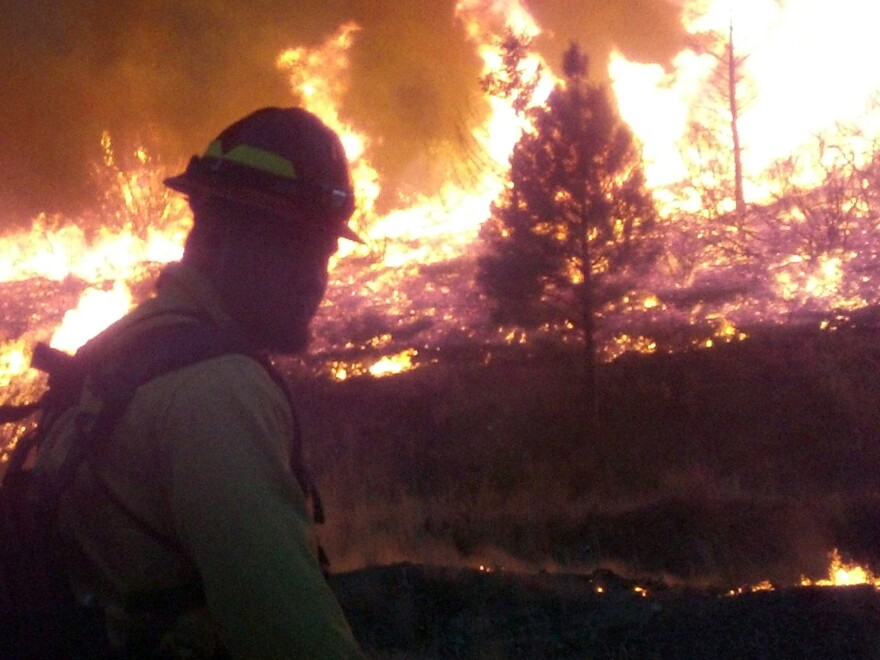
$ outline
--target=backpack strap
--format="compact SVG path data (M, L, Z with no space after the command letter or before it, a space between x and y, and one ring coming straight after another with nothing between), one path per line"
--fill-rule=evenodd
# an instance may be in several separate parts
M126 355L111 372L95 377L91 383L105 404L96 422L90 440L94 444L107 441L138 387L160 376L205 360L229 354L240 354L251 358L261 365L284 395L291 414L293 425L293 436L290 440L291 448L290 468L307 498L311 500L313 519L318 525L325 521L322 501L303 457L303 437L294 399L286 381L268 357L258 353L243 338L237 337L194 315L191 320L156 326L139 333L132 344L126 343Z
M124 355L109 356L105 363L112 365L109 370L100 368L87 370L91 375L89 385L104 403L94 428L91 442L96 443L107 440L119 419L140 386L161 376L200 362L227 354L237 353L254 357L249 345L214 326L197 321L182 321L151 327L141 331L123 346Z
M263 357L260 362L285 395L292 415L293 423L293 434L291 452L290 467L292 472L299 483L307 499L311 501L312 507L312 516L315 523L319 525L325 523L325 516L322 501L319 492L305 461L303 453L302 432L292 393L287 382L267 357ZM330 574L330 559L320 541L317 546L318 559L321 570L326 579Z
M82 462L103 443L108 442L119 420L139 387L158 377L204 360L230 353L250 354L248 347L213 326L198 321L194 319L153 326L139 331L113 354L95 356L91 351L82 351L72 358L76 363L76 371L84 376L83 380L101 401L101 408L97 415L89 412L81 412L74 421L76 425L76 438L58 472L49 483L41 485L40 499L48 509L54 511L62 493L70 486Z
M96 377L91 383L105 404L88 441L93 448L108 440L138 387L160 376L205 360L229 354L240 354L250 357L260 364L283 394L290 410L293 425L291 443L290 469L312 506L312 516L315 524L324 524L325 518L321 497L303 457L303 435L292 393L287 382L267 356L257 353L241 338L235 337L200 317L191 320L155 326L138 334L132 344L126 343L126 358L110 372ZM177 541L160 533L122 501L93 469L92 474L106 495L141 529L163 546L179 554L185 554ZM174 601L181 605L193 604L201 592L201 583L164 593L134 594L129 605L131 609L153 609L156 602ZM329 570L329 561L323 547L319 546L319 561L325 573ZM130 361L134 368L125 367Z
M307 498L312 502L314 523L323 524L325 520L323 505L315 483L305 461L303 450L303 435L292 392L286 380L267 357L262 356L257 359L283 393L288 403L293 422L293 433L290 463L290 468Z

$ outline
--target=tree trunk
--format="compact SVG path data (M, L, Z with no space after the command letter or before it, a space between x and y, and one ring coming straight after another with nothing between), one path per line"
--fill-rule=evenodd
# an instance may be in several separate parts
M731 128L733 147L735 187L735 200L737 220L741 223L744 219L746 207L745 206L743 184L742 154L738 129L738 114L739 110L737 98L737 79L738 65L735 56L733 33L733 23L731 19L729 30L728 55L728 97L731 122Z
M594 318L592 300L592 282L585 282L584 292L585 296L583 315L584 348L583 363L584 374L583 383L583 400L585 420L585 429L591 431L596 429L598 421L598 407L596 373L596 351L594 333Z
M583 408L583 427L589 437L597 427L598 419L598 410L596 386L596 352L594 332L594 298L591 256L589 246L588 226L585 219L583 225L583 285L581 291L581 322L584 340L583 359L583 375L581 399Z

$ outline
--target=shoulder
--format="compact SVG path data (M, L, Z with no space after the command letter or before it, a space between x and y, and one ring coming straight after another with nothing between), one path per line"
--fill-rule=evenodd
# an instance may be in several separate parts
M275 452L287 453L294 428L293 415L288 398L263 365L253 358L242 354L230 353L198 362L158 377L142 386L133 399L128 422L153 428L162 441L178 443L185 439L190 446L199 438L216 447L228 442L260 445Z
M265 367L254 358L240 353L230 353L202 360L158 377L141 388L145 395L154 395L169 399L169 404L180 406L191 406L194 410L203 405L211 405L216 413L222 412L217 406L232 404L236 406L254 406L267 409L287 409L289 405L284 392Z

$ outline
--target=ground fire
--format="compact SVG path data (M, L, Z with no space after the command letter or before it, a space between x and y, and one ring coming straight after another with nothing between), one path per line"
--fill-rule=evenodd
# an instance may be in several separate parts
M600 356L608 362L629 351L648 353L705 347L746 339L754 324L806 323L831 331L877 301L879 243L875 237L880 209L880 171L877 166L880 110L868 102L880 83L861 68L837 63L831 75L858 71L858 78L839 80L836 89L822 94L826 107L796 107L795 116L775 117L786 76L779 69L792 42L817 29L832 38L818 3L743 3L715 2L686 2L687 30L724 35L733 23L744 51L753 51L748 73L756 79L758 104L743 119L743 132L750 145L746 166L748 218L733 221L730 198L723 200L711 226L700 226L701 213L688 210L695 197L675 186L688 172L681 155L687 117L712 62L692 49L680 52L672 72L614 54L609 72L622 114L642 142L666 238L667 258L647 282L598 311ZM345 90L349 51L356 46L359 27L348 22L317 47L292 49L277 55L277 69L289 79L292 95L340 132L352 164L359 204L355 222L367 241L364 246L346 245L332 264L331 286L316 323L314 352L322 374L337 380L398 374L442 359L442 347L470 343L492 347L546 340L578 343L571 326L524 329L492 325L474 278L480 228L504 185L509 155L521 132L530 129L504 99L486 94L487 119L467 138L471 150L466 177L450 170L450 181L435 194L403 199L390 211L375 210L383 179L369 160L371 139L338 112ZM37 217L30 231L0 237L0 286L3 290L0 383L9 402L29 401L43 385L39 375L28 368L30 352L38 340L71 352L146 295L161 265L179 258L189 221L184 201L161 189L167 166L143 146L120 148L105 134L100 171L107 181L107 197L90 219ZM529 40L540 36L541 28L520 1L460 0L455 10L487 75L501 66L500 44L510 31ZM821 242L803 238L811 231L809 209L833 203L846 221L833 230L846 238ZM803 585L879 584L872 571L845 563L835 551L828 580L804 578ZM533 52L522 66L538 80L529 104L541 104L555 82L554 65ZM767 259L756 267L744 252L729 251L731 235L746 236L766 249ZM829 202L827 167L840 165L848 177ZM849 15L847 26L866 29L877 22ZM838 19L853 10L852 2L839 4ZM815 157L817 139L828 147ZM647 587L635 586L638 596L651 593ZM835 35L852 43L850 32ZM800 205L791 203L794 185ZM725 296L704 295L720 288ZM777 176L789 164L788 178Z

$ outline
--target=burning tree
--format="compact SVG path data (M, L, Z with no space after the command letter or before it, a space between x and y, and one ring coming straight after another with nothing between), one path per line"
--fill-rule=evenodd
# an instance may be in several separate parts
M482 86L487 93L509 99L512 108L519 116L523 116L531 106L537 90L540 84L542 71L539 63L533 67L528 66L532 37L509 30L500 40L501 66L482 77Z
M779 233L787 234L788 244L795 253L806 258L815 258L834 251L871 250L880 212L880 139L867 136L857 126L840 123L831 131L816 136L812 146L774 162L769 172L770 185L773 203L760 211L771 216L767 221ZM873 116L880 117L876 106Z
M605 87L586 81L587 60L575 43L565 53L563 67L565 79L543 104L525 112L534 129L523 134L511 157L510 183L493 207L493 214L481 230L488 251L479 261L478 281L493 302L495 320L533 327L547 324L578 329L583 337L587 411L592 411L595 404L595 364L594 319L605 303L620 299L654 258L656 244L647 239L656 214L652 199L645 186L641 153L628 127L621 120Z
M97 226L120 230L129 229L137 238L146 239L152 228L165 228L180 221L181 216L189 216L188 210L180 198L164 186L163 179L170 174L164 164L155 154L159 152L157 138L151 138L149 148L143 145L131 150L120 151L115 148L109 132L105 131L101 138L102 157L100 164L93 165L94 186L102 192L95 218Z
M697 115L691 119L689 130L689 140L698 162L693 164L701 171L710 170L714 179L708 187L723 193L707 206L716 208L732 197L736 219L741 221L746 212L743 176L743 147L740 140L739 123L744 103L743 96L750 84L744 72L744 65L748 56L739 54L735 47L734 23L731 17L725 42L717 33L703 33L694 38L697 51L714 59L714 66L704 89L705 103L697 107ZM729 154L729 159L721 157Z
M734 257L748 252L741 235L747 216L743 160L743 147L740 136L740 117L754 96L753 81L746 75L745 66L748 56L739 53L735 46L734 22L731 17L726 35L712 31L699 32L692 37L692 48L711 63L704 83L701 88L701 101L691 111L686 134L681 150L689 170L688 180L680 184L682 197L699 202L699 219L712 221L714 226L702 228L720 248Z

